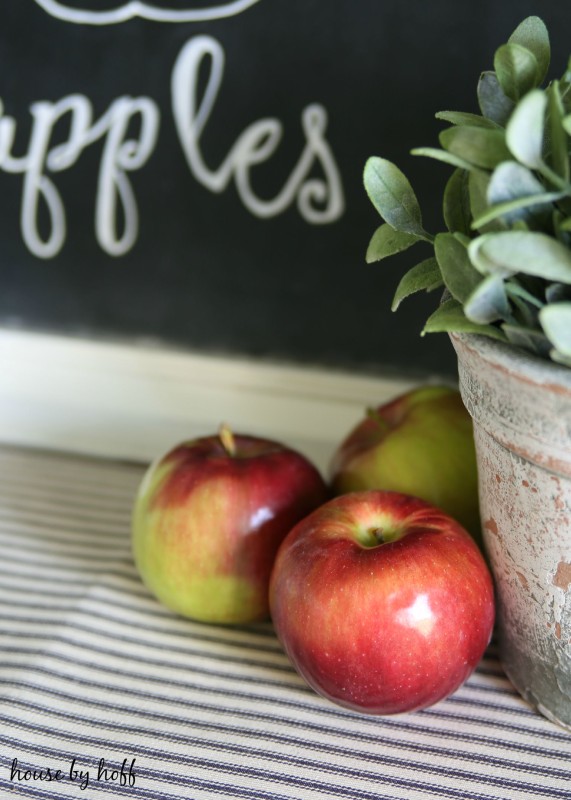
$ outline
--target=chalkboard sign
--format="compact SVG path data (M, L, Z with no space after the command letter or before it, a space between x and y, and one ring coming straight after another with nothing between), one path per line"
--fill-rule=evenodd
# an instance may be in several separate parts
M448 173L444 167L408 156L412 146L435 144L439 126L432 117L440 108L474 110L478 71L491 65L494 50L527 14L540 13L552 33L554 75L563 73L571 12L566 2L477 3L466 7L452 0L234 0L225 3L190 0L22 0L2 3L0 31L0 324L81 335L153 340L199 350L382 371L454 373L453 353L445 337L418 338L432 298L411 299L393 316L389 303L404 266L415 259L404 254L400 264L366 266L363 254L378 220L362 189L362 168L368 155L381 154L403 166L418 191L429 225L440 226L439 196Z

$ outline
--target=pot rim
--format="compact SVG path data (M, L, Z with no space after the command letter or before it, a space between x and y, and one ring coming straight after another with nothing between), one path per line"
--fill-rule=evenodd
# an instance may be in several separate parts
M507 343L479 334L463 334L450 332L449 336L456 352L458 347L468 349L493 366L500 367L510 373L521 377L531 382L555 389L571 392L571 368L540 357L513 344Z

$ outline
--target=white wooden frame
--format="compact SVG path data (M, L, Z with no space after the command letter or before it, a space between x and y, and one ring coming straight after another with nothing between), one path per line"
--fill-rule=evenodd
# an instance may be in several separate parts
M210 356L174 350L143 342L136 344L104 341L0 328L0 442L117 458L148 461L181 440L215 431L222 420L241 432L271 436L300 449L325 471L334 446L362 416L366 407L385 401L414 385L411 380L380 376L376 377L315 368L263 363L247 359Z

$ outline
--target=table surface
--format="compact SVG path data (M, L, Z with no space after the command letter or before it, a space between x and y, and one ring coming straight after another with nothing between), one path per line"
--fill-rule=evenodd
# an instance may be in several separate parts
M423 712L383 718L354 714L333 705L313 693L293 671L268 624L219 628L186 621L162 608L140 583L131 558L129 527L133 496L145 468L138 465L4 447L0 452L0 534L3 556L0 562L0 798L132 797L137 798L292 800L464 798L474 800L513 798L571 798L571 735L539 716L518 696L502 672L493 643L473 676L450 698Z

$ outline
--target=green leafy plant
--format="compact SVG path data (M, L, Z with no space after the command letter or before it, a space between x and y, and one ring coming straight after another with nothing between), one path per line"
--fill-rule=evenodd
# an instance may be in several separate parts
M447 230L434 235L424 230L419 202L407 178L396 165L381 157L370 157L363 173L366 192L384 221L371 238L366 257L368 262L376 262L421 242L428 243L435 252L407 272L398 285L392 305L394 311L405 297L419 291L445 287L447 297L428 319L422 332L481 333L529 350L543 357L571 367L571 57L563 77L544 86L551 56L548 31L538 16L525 19L495 54L494 70L482 72L476 89L480 114L454 111L437 112L436 117L451 125L440 133L440 149L425 147L413 150L412 154L431 157L455 168L443 193L443 216Z

